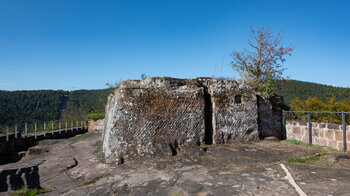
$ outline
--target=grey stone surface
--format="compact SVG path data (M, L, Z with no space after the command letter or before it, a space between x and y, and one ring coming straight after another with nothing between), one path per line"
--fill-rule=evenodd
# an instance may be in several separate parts
M187 151L179 151L178 156L153 156L126 162L122 165L108 164L104 163L101 151L101 132L89 132L69 139L56 139L40 141L37 148L47 149L35 155L28 154L18 162L4 165L0 165L0 195L7 195L12 190L27 186L34 188L40 188L53 191L42 195L158 195L253 195L299 195L284 177L286 176L279 164L284 163L296 182L307 195L348 195L350 191L349 185L350 181L350 159L345 159L345 153L334 153L339 158L328 161L328 157L333 157L333 153L322 149L290 144L286 142L265 141L250 143L222 144L187 147ZM325 157L314 164L289 163L285 160L289 158L302 158L326 153Z
M279 137L282 130L281 123L281 113L275 112L273 103L268 100L259 101L256 92L248 85L243 82L226 79L201 78L193 79L180 79L165 77L157 77L140 80L130 80L122 82L109 97L106 109L106 116L104 120L103 149L107 163L117 162L121 163L130 157L154 154L176 154L178 149L188 145L194 145L237 142L238 141L258 141L260 136L274 136Z
M248 85L242 82L238 82L233 80L211 79L208 83L208 90L211 97L213 112L213 134L215 143L225 143L233 141L256 141L259 139L258 126L257 100L255 91Z
M107 162L120 162L120 159L126 159L131 156L159 153L172 154L176 154L176 150L180 145L187 144L196 144L204 141L204 120L203 116L204 108L204 95L203 88L196 84L194 80L185 80L170 78L150 78L140 81L126 81L121 83L120 87L116 89L114 94L109 97L106 109L105 128L103 139L103 150L105 154Z
M277 96L272 97L268 99L262 97L258 95L257 97L258 103L258 122L259 132L260 138L264 138L266 137L273 136L280 139L285 139L286 137L285 133L282 131L283 127L282 116L282 109L284 102L283 97Z

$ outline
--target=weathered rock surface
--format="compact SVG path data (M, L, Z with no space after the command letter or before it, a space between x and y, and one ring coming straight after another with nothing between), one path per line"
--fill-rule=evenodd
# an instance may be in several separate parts
M257 97L258 103L258 123L260 138L264 138L267 137L272 136L276 137L280 139L285 139L286 137L285 133L283 130L282 113L282 109L284 102L283 97L278 96L274 96L268 99L262 97L258 95Z
M103 120L100 119L95 121L94 120L90 120L88 123L88 131L103 131L104 126L103 125Z
M106 107L105 128L103 139L103 150L105 154L107 162L119 162L129 156L159 153L169 153L176 154L176 149L183 144L200 144L204 139L204 97L204 91L195 80L185 80L170 78L149 78L141 81L128 81L122 82L119 88L117 88L114 94L110 96Z
M131 156L159 153L176 154L176 150L183 145L194 145L231 142L236 141L250 141L259 139L258 124L257 94L245 83L232 80L203 78L191 79L179 79L163 77L158 77L141 80L124 81L109 98L106 108L106 115L104 123L103 148L107 162L122 162L126 157Z
M256 93L251 87L244 83L232 80L212 79L208 81L208 90L211 97L213 121L213 136L215 143L225 143L235 141L255 141L259 139L258 126L258 114Z
M350 159L344 159L343 156L330 163L326 156L334 154L324 149L318 149L281 142L266 141L250 143L242 143L231 145L213 145L202 147L195 146L179 152L177 156L161 156L144 157L139 161L126 162L124 165L104 164L101 150L101 132L88 132L68 139L59 139L43 140L38 143L38 148L44 149L37 155L28 154L19 162L0 165L0 195L11 195L10 191L25 187L32 188L40 188L53 191L42 195L46 196L53 195L85 195L95 196L104 195L162 195L166 196L185 195L298 195L294 188L285 178L286 174L280 167L280 163L285 164L295 181L307 195L348 195L350 191L349 185L350 181ZM326 153L325 159L321 159L315 164L289 163L284 160L291 158L302 158Z

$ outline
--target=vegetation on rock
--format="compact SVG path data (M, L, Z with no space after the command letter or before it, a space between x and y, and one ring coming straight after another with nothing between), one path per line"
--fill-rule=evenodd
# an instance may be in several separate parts
M266 98L273 96L276 92L276 79L283 79L282 74L285 69L280 65L286 61L285 56L288 55L290 56L292 51L294 50L294 47L285 47L281 45L282 33L275 35L270 31L263 27L255 29L253 27L250 31L250 37L248 41L249 46L253 49L250 51L245 49L238 51L233 51L231 64L234 69L239 72L242 78L259 92Z

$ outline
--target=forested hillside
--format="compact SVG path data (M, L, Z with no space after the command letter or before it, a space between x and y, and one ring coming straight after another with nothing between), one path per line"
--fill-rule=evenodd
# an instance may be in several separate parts
M37 121L51 120L84 118L90 113L100 114L104 113L104 109L106 104L108 95L111 93L111 88L106 89L92 90L61 91L47 90L25 91L0 91L0 125L11 125L15 123L21 123L26 122L31 123ZM310 97L317 97L326 102L328 98L335 96L336 101L343 101L344 100L350 102L350 88L342 88L329 86L315 83L305 82L293 80L287 81L278 81L278 87L277 94L284 96L285 102L288 106L293 99L297 97L304 101ZM62 116L61 111L63 111Z
M97 113L104 113L104 111L108 96L111 92L111 90L109 89L101 89L97 90L81 90L73 91L70 93L67 105L67 108L63 117L67 119L85 118L86 115L92 112Z
M11 125L15 123L32 122L39 120L58 119L60 114L59 110L61 106L64 95L68 93L67 91L41 90L36 91L0 91L0 125L3 124Z
M293 99L297 97L304 101L310 97L317 97L321 99L323 101L328 101L325 99L335 96L336 100L339 101L350 101L350 88L346 88L334 87L315 83L307 82L292 80L289 80L285 81L278 81L278 85L277 94L283 96L286 104L289 105Z
M30 123L51 120L84 118L88 113L92 112L103 113L107 98L111 91L110 89L102 89L98 90L80 90L68 92L69 91L53 90L44 90L22 91L0 91L0 126L17 124L26 122ZM62 111L64 115L60 115Z

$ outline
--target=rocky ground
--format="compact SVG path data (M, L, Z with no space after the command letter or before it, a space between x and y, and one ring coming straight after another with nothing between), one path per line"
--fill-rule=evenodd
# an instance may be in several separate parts
M168 195L172 196L181 195L300 195L292 184L286 177L286 172L282 169L281 164L285 166L300 189L308 195L350 195L350 161L348 153L331 152L329 149L310 147L275 141L263 141L258 143L226 145L212 145L180 150L177 156L169 156L146 158L136 161L127 161L121 165L110 165L104 163L101 151L101 132L89 132L68 139L50 140L40 141L38 145L29 149L24 157L18 162L0 166L0 194L5 194L11 193L11 189L17 189L25 185L31 188L40 187L46 190L52 190L45 195ZM306 159L305 163L299 163ZM300 158L297 162L295 158Z

